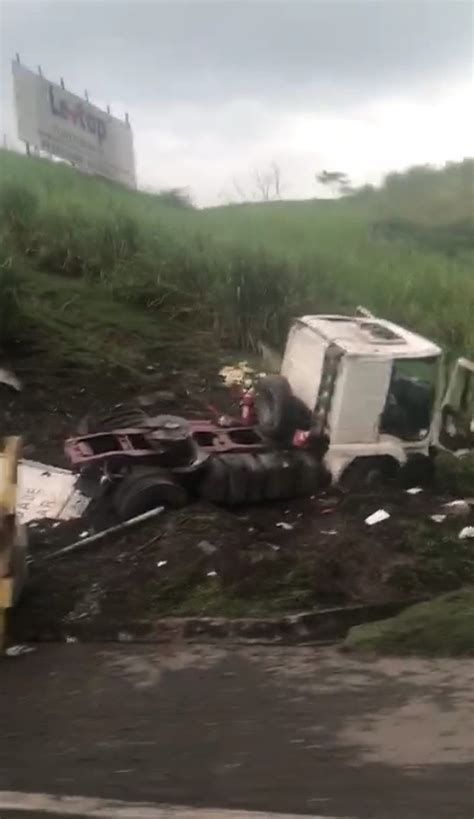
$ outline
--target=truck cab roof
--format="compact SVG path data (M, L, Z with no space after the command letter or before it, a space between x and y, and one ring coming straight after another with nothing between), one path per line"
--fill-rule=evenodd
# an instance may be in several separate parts
M442 352L441 348L429 340L386 320L375 318L345 316L341 315L308 315L297 319L295 323L306 326L330 344L335 344L345 353L350 356L366 356L386 359L403 358L411 359L418 358L439 357Z

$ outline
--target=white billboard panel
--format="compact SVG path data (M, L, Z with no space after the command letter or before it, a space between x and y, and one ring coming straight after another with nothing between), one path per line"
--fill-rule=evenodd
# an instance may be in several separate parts
M101 175L131 187L136 186L132 131L129 124L112 116L86 101L24 67L17 61L13 61L12 68L19 138L41 150L69 161L85 172Z

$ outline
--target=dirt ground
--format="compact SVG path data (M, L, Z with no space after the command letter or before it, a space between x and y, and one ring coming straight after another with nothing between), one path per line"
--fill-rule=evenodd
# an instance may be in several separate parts
M17 640L80 635L95 638L113 635L126 640L129 626L165 615L204 615L255 616L336 605L378 602L411 598L455 588L474 579L474 556L471 542L458 540L458 532L470 519L449 518L440 525L429 518L440 511L449 494L424 491L415 497L394 489L381 491L344 493L331 491L302 500L246 508L232 512L197 502L178 512L168 512L160 518L124 535L116 536L65 557L49 560L49 553L75 540L84 531L91 533L114 521L108 512L92 507L84 519L54 527L46 521L30 526L31 573L23 600L12 615L12 629ZM162 400L162 411L203 416L208 401L227 410L230 401L218 378L219 362L207 363L204 369L193 362L172 370L150 362L140 382L120 371L107 371L90 375L70 364L52 372L35 369L29 357L10 362L26 387L17 394L0 385L0 433L21 433L25 439L25 457L67 467L63 451L64 438L74 433L81 416L153 390L172 392ZM390 519L371 528L365 524L365 517L381 507L390 512Z

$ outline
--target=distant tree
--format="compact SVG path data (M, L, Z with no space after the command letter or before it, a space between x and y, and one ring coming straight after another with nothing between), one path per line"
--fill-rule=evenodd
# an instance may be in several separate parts
M276 199L281 199L282 184L281 177L281 169L276 161L272 161L268 168L262 171L258 170L254 171L253 177L254 183L254 199L258 199L261 201L268 201Z
M323 170L323 171L315 175L317 182L331 189L333 193L344 193L349 188L351 188L349 178L346 173L338 171L329 171Z
M176 207L185 208L192 208L193 204L188 188L171 188L169 189L160 190L158 193L159 198L166 204Z

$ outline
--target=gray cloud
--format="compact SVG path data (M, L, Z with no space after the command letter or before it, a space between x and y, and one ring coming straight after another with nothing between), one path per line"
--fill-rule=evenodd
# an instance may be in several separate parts
M82 93L85 87L98 104L111 103L118 114L130 109L138 132L136 142L149 154L138 159L151 174L153 149L173 165L194 150L202 151L196 166L204 174L207 162L211 176L213 156L217 151L219 174L228 160L230 177L235 167L258 161L258 149L283 151L290 118L320 116L337 120L362 114L370 120L372 106L392 98L408 98L424 102L468 81L472 67L473 33L472 4L467 0L331 0L268 2L264 0L163 2L74 0L29 2L5 0L2 5L2 97L8 101L10 80L7 58L19 51L24 62L32 67L40 63L46 76L55 79L63 75L70 90Z
M135 101L181 100L194 102L197 96L218 102L238 95L268 98L297 93L308 85L321 93L326 101L400 88L406 84L421 83L467 64L472 56L472 6L470 2L426 0L347 0L327 0L320 2L167 2L76 2L7 2L3 4L3 45L6 52L20 49L25 62L43 62L45 70L70 75L93 87L99 97L113 93L117 87L126 89Z

